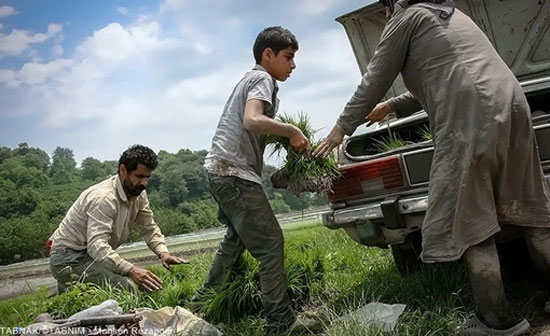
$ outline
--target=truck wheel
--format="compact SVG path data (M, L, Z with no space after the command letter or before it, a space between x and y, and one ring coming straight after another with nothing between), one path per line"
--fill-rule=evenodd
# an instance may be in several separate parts
M423 265L420 259L421 247L421 235L420 231L416 231L407 235L404 243L391 245L391 249L395 264L400 274L403 276L411 275L420 270Z

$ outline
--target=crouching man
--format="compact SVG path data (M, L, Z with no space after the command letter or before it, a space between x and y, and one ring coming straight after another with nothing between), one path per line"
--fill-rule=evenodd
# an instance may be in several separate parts
M86 189L71 207L57 229L51 236L50 270L58 283L58 293L66 290L67 283L76 278L83 282L108 283L129 289L135 286L134 283L150 291L162 288L161 279L151 272L136 266L121 257L115 250L127 240L131 229L135 227L139 229L149 247L160 259L164 267L169 269L170 265L188 263L183 259L172 255L168 252L163 235L154 220L145 189L153 171L158 163L156 154L149 148L141 145L134 145L125 151L119 159L118 174Z

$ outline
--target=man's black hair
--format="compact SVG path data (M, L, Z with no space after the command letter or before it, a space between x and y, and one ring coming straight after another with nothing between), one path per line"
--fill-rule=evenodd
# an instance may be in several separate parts
M261 63L262 54L265 49L270 48L274 51L276 56L280 51L289 47L297 51L299 47L296 37L287 29L283 28L279 26L275 26L266 28L259 33L255 41L253 48L253 54L257 65Z
M136 144L130 147L125 151L124 151L119 160L118 165L124 164L129 174L130 173L137 169L138 163L140 163L153 170L157 167L158 163L157 156L153 150L145 146Z

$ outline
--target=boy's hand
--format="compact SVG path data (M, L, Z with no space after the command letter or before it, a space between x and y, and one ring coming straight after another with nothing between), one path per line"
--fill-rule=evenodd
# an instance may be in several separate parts
M367 127L370 126L376 122L379 122L384 120L389 114L394 113L394 112L390 104L386 101L376 105L374 109L367 115L365 119L366 125Z
M335 125L329 134L321 143L315 150L312 155L315 157L325 157L337 146L342 143L345 134L343 130L339 125Z
M298 127L294 127L296 126L288 125L293 127L293 131L290 137L289 138L290 145L294 151L301 154L307 151L309 147L309 143L308 140Z

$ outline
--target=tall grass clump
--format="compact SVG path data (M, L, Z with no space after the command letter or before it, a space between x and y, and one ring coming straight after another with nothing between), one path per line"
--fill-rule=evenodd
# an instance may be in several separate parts
M228 281L219 287L205 290L196 301L192 303L193 309L207 320L216 323L235 323L251 317L258 317L262 309L262 298L260 282L260 265L246 252L239 260L234 270L230 273ZM315 282L323 281L323 270L321 256L309 253L301 257L297 256L285 259L285 267L287 274L288 294L294 307L298 308L308 303L311 295L310 290Z
M393 150L411 144L412 142L403 140L398 137L383 137L380 139L376 139L374 145L375 148L380 152L385 152Z
M197 312L207 320L216 323L222 322L233 323L241 320L251 315L256 315L262 308L258 263L257 265L247 252L238 260L237 264L230 274L228 280L218 288L205 289L196 301L192 303L193 310Z
M419 131L418 131L421 138L421 141L429 141L433 140L433 136L428 126L427 125L423 125L425 126L420 127Z
M312 192L323 193L332 189L332 181L340 175L336 159L332 154L326 157L316 157L306 154L299 154L293 151L288 138L280 136L269 136L266 143L272 147L272 155L281 155L284 149L286 153L284 165L277 172L272 175L271 180L275 188L285 188L293 194L298 195L302 192ZM281 114L277 116L277 120L284 123L293 125L300 129L309 142L313 151L321 142L314 139L315 132L307 115L302 112L296 118L287 114Z
M101 286L91 283L73 282L65 293L60 294L53 297L48 300L45 305L45 311L55 318L62 319L67 318L76 313L103 302L109 299L115 299L124 311L130 311L137 307L146 307L156 309L163 307L150 296L143 292L136 289L135 291L129 291L119 286L115 286L108 284Z

